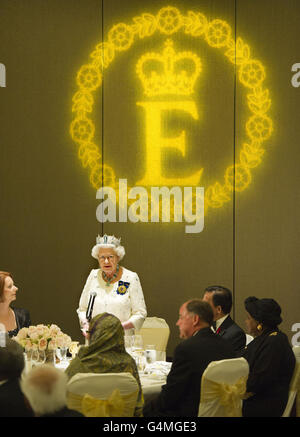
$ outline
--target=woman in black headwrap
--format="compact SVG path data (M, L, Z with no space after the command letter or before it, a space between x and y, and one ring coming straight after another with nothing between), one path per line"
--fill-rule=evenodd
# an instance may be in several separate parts
M243 403L243 417L279 417L283 414L288 398L289 386L293 373L295 365L295 357L286 335L278 329L278 325L282 322L281 315L281 308L275 300L267 298L261 299L254 297L248 297L245 301L245 307L247 312L246 325L249 334L253 336L254 338L245 349L242 356L248 361L250 369L247 384L247 396L249 396Z

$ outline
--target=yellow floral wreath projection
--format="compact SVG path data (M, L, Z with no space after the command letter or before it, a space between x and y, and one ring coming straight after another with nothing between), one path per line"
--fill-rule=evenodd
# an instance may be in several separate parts
M169 36L182 30L187 35L203 38L210 47L220 49L232 64L236 65L239 82L249 91L247 95L247 103L250 110L250 115L246 123L247 140L243 144L239 154L239 161L225 169L223 183L218 181L206 188L205 193L205 213L209 208L220 208L231 199L232 191L242 191L251 183L251 171L260 164L264 151L260 145L270 137L272 130L272 121L267 114L271 104L268 90L263 85L266 76L264 67L260 61L251 57L250 48L239 36L236 41L232 37L231 28L226 21L218 19L208 20L203 14L190 11L184 17L177 8L169 6L160 9L156 16L146 13L134 18L131 25L123 23L116 24L109 30L107 41L97 45L95 50L91 54L91 62L81 67L77 75L77 82L79 89L73 97L72 111L75 115L70 128L71 137L79 146L78 156L84 167L90 167L90 181L93 187L97 189L103 185L110 186L118 192L116 184L116 178L113 168L105 164L102 166L100 149L94 142L95 126L89 115L92 111L94 102L93 93L101 86L103 70L107 68L114 59L117 53L128 50L133 44L135 39L149 37L156 32Z

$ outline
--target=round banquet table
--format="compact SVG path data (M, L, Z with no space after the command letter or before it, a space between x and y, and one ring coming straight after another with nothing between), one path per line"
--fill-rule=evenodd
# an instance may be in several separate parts
M146 374L142 372L139 372L139 375L141 383L145 402L150 400L157 396L160 393L162 385L166 383L166 376L162 376L162 375L157 376L149 374ZM60 363L56 363L56 367L60 369L64 370L68 367L69 363L69 361L68 361Z
M160 393L162 385L166 384L166 377L156 377L150 374L151 375L140 373L139 374L143 393L145 402L149 402L148 401L153 399L154 398Z

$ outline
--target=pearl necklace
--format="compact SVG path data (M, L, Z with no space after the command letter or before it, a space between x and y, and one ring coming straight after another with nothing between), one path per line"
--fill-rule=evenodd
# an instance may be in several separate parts
M102 276L104 280L107 283L104 285L109 286L110 286L112 281L118 276L119 269L119 265L117 265L116 271L111 278L108 277L104 271L102 271Z

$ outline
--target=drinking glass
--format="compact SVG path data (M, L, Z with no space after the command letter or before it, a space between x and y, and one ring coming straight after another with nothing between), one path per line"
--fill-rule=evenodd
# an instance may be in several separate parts
M66 361L67 357L67 347L61 347L56 349L56 354L60 361L61 362L62 362Z
M37 350L32 350L31 358L32 366L33 367L34 367L38 364L39 356L39 351Z
M39 353L38 364L40 365L45 363L46 359L46 352L44 350L40 350L38 351Z
M134 357L137 367L137 368L139 372L143 372L145 368L146 362L145 358L143 354L138 352L139 353L136 353Z
M25 367L25 372L27 372L31 369L32 365L32 349L25 349L24 355Z
M124 342L125 348L128 353L131 353L132 351L133 340L133 336L129 335L125 335L124 338Z
M133 342L132 349L136 351L143 351L143 339L141 335L134 335L133 338Z
M45 351L37 350L33 350L32 352L31 359L32 367L34 367L42 364L45 363L46 359L46 356Z
M145 356L147 364L148 364L152 363L156 361L156 354L155 345L146 345L145 352Z
M32 358L32 351L33 353L32 349L25 349L24 356L25 360L28 362L30 362Z

